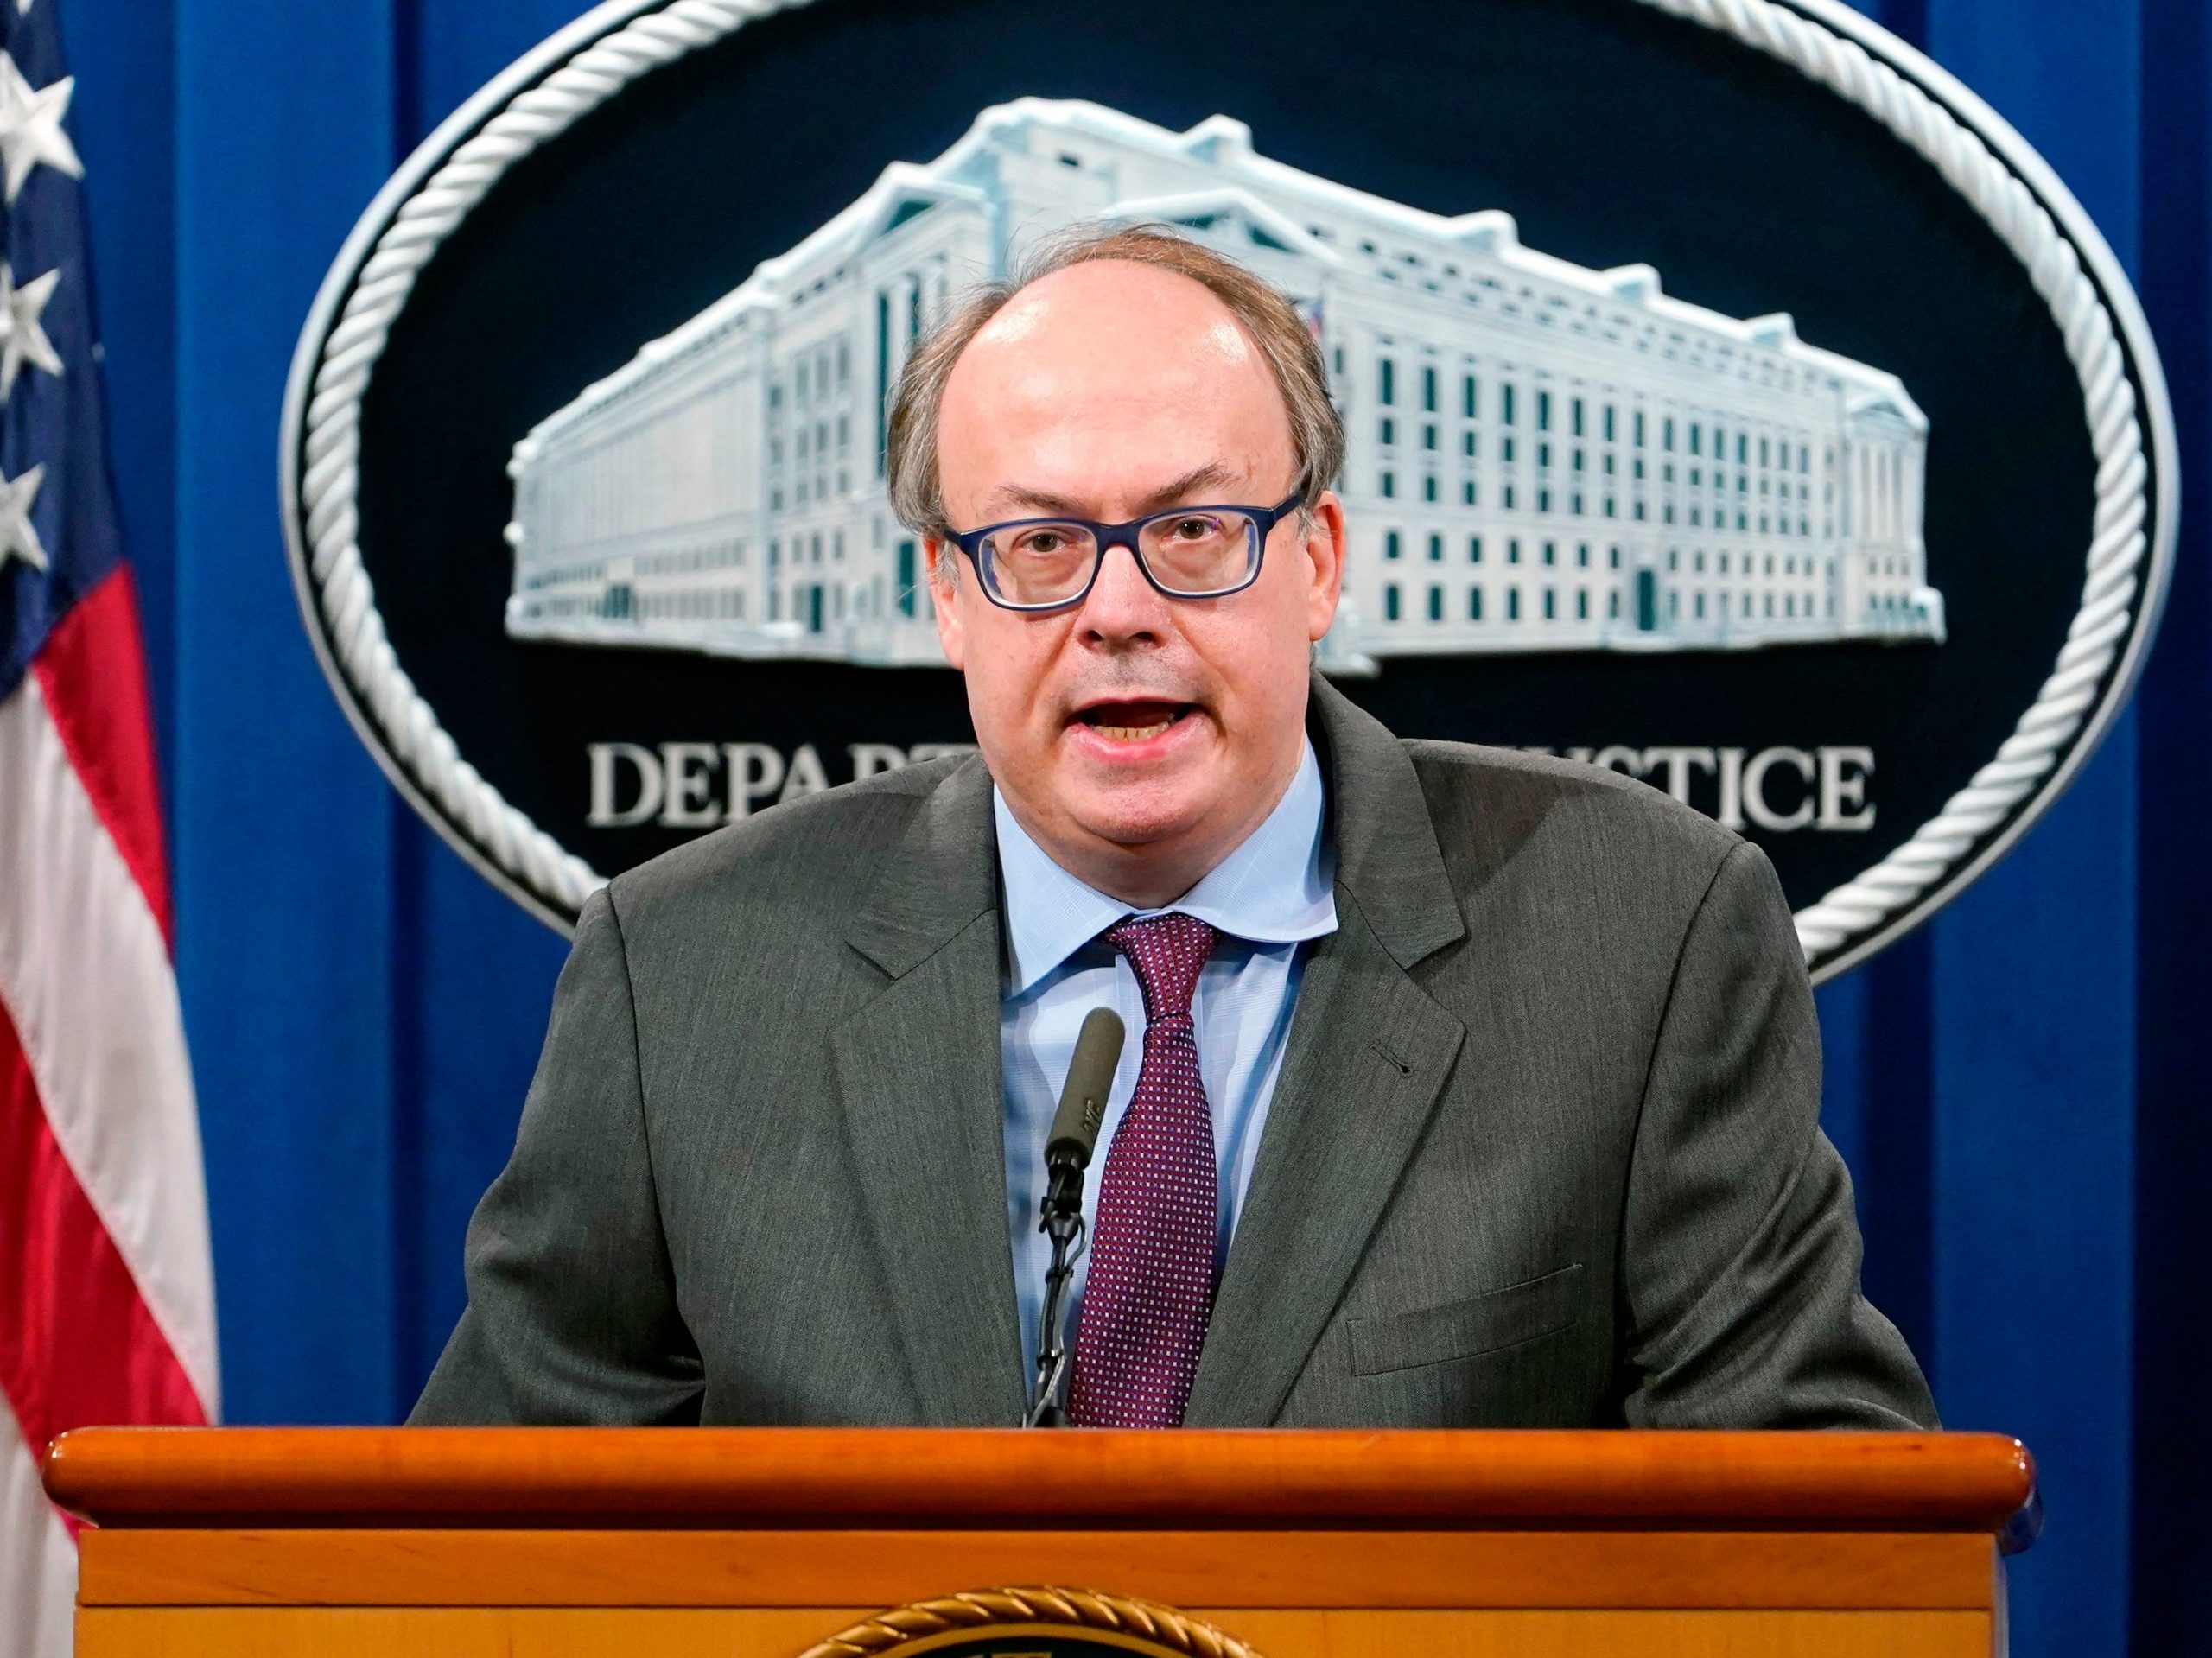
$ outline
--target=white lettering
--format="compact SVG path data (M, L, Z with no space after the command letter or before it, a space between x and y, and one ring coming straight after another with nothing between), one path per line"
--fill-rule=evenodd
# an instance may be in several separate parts
M777 799L779 804L809 794L827 790L830 785L820 758L813 744L804 744L792 756L785 782Z
M896 745L863 742L849 745L847 751L851 760L855 781L902 768L909 763L906 751Z
M1739 748L1723 748L1719 751L1719 801L1717 821L1732 831L1740 832L1745 826L1743 812L1743 774L1745 750Z
M627 742L592 743L588 746L591 776L591 803L586 823L591 827L627 827L645 821L659 810L664 787L662 767L652 751ZM617 761L627 761L639 773L639 791L637 801L627 808L617 808Z
M661 760L666 777L665 804L658 822L664 827L706 827L718 821L712 797L712 772L717 759L715 745L702 742L668 742L660 746Z
M1786 831L1802 829L1813 821L1814 812L1811 787L1816 772L1814 757L1801 749L1782 746L1761 750L1745 770L1742 786L1744 805L1752 824L1771 831ZM1777 813L1765 797L1764 788L1768 772L1778 763L1797 771L1808 786L1805 797L1796 810L1787 814Z
M1820 765L1820 810L1816 826L1824 830L1868 831L1875 825L1876 808L1866 801L1867 778L1875 765L1872 749L1862 746L1822 747L1818 752ZM1846 809L1863 806L1865 810L1853 812Z
M1527 745L1521 752L1558 755L1649 781L1678 801L1706 811L1730 830L1866 833L1877 824L1877 807L1869 797L1877 761L1874 749L1865 746L1775 746L1758 750L1679 745L1615 746L1554 749ZM746 819L768 805L828 790L833 785L817 746L804 743L789 755L770 744L678 741L652 747L627 742L590 742L588 827L620 829L651 822L678 829ZM855 742L844 746L855 781L931 760L976 753L971 743L919 743L908 747L881 742ZM1802 785L1797 792L1774 780L1776 772L1796 772Z
M1709 748L1673 747L1654 747L1645 751L1642 763L1647 776L1662 765L1666 768L1666 790L1675 799L1685 804L1691 804L1689 772L1693 765L1706 773L1714 771L1715 760L1713 751Z
M736 743L722 745L729 783L726 821L735 822L750 816L757 803L773 795L784 780L785 766L781 753L770 745L754 743Z

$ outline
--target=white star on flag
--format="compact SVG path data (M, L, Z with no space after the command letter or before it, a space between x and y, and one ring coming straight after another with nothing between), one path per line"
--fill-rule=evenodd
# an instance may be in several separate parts
M10 264L0 260L0 406L6 403L26 362L58 377L65 367L43 327L41 317L59 279L59 270L49 271L19 288L15 284Z
M54 15L59 4L96 29L104 15L86 0L0 0L0 372L13 389L0 405L0 1658L62 1658L68 1651L79 1566L74 1530L39 1487L40 1453L58 1437L88 1423L205 1424L218 1413L219 1376L199 1122L181 1024L139 612L105 460L92 296L86 281L86 172L69 134L73 92ZM145 10L149 0L111 0L104 21Z
M6 204L12 206L31 171L42 162L78 179L83 177L83 166L73 143L60 124L73 92L73 77L67 77L44 88L33 90L10 54L0 51L0 161L4 162Z
M29 515L44 479L45 465L41 461L11 481L0 473L0 568L11 557L18 558L36 572L48 569L48 556Z

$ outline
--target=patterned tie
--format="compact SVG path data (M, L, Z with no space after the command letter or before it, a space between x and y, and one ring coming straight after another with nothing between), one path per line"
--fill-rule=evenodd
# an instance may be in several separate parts
M1198 1366L1212 1303L1217 1215L1217 1173L1213 1123L1198 1065L1191 1005L1196 981L1220 937L1211 924L1176 913L1118 924L1101 937L1128 956L1142 993L1147 1017L1141 1068L1134 1095L1110 1144L1103 1171L1070 1386L1070 1414L1077 1425L1110 1427L1179 1427Z

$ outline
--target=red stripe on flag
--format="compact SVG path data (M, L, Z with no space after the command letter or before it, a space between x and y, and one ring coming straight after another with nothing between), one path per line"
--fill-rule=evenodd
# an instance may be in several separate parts
M173 950L168 890L146 671L133 581L128 564L119 564L75 605L49 635L33 665L69 759Z
M4 1007L0 1007L0 1385L29 1444L37 1452L57 1434L81 1426L130 1423L200 1425L206 1420L200 1401L49 1128L18 1033Z

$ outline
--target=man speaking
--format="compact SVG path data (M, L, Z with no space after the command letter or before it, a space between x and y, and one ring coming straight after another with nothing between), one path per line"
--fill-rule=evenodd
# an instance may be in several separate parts
M1863 1299L1848 1178L1817 1125L1821 1062L1812 1001L1785 901L1758 850L1645 785L1574 763L1392 736L1312 673L1343 577L1342 432L1313 340L1293 306L1236 264L1165 232L1131 227L1058 243L1023 281L983 290L910 359L895 397L888 461L893 507L929 546L931 595L947 658L963 676L981 755L918 765L779 807L625 873L585 905L512 1159L479 1207L467 1239L468 1305L413 1416L439 1422L1014 1425L1029 1412L1052 1247L1037 1229L1047 1137L1084 1014L1112 1007L1129 1029L1082 1189L1090 1248L1076 1266L1064 1403L1077 1425L1902 1426L1933 1424L1927 1388L1897 1332Z

